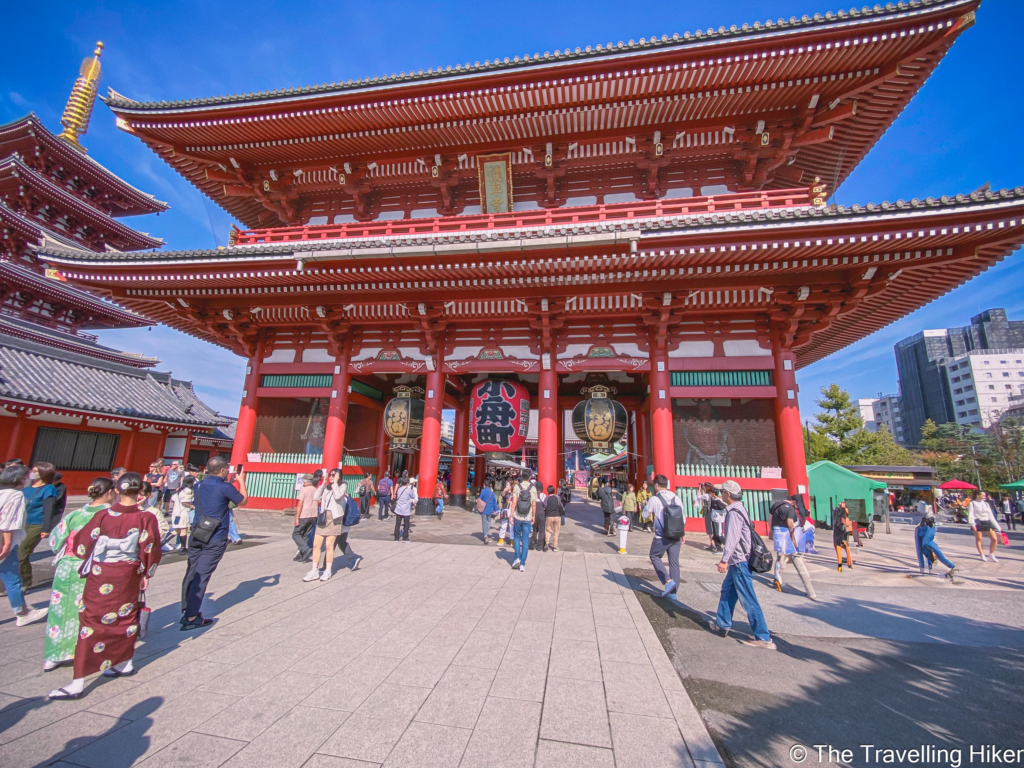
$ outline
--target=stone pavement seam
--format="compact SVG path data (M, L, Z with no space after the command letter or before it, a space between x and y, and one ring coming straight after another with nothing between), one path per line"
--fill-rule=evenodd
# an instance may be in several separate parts
M721 766L725 764L712 739L702 718L682 685L666 651L658 639L623 571L621 562L613 556L606 556L608 564L620 588L628 609L639 629L648 630L640 632L642 639L666 698L669 703L677 726L683 738L692 761L699 760ZM649 632L654 642L647 642L643 636Z

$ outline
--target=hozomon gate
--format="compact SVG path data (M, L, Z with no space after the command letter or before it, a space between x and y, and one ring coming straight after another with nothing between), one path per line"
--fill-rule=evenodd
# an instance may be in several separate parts
M807 492L795 372L942 295L1007 256L1023 241L1024 189L848 207L825 204L829 191L846 178L974 19L976 0L906 3L687 34L266 93L143 104L111 92L107 100L122 129L134 135L249 229L233 231L229 247L216 250L94 254L46 246L36 255L72 280L160 321L249 358L233 459L266 476L253 504L274 505L272 486L314 463L374 474L394 461L379 416L397 384L422 387L425 403L421 448L398 462L420 475L418 512L431 512L443 407L456 409L452 494L466 494L469 389L492 374L516 377L526 385L539 415L538 467L545 485L558 479L561 416L591 383L607 384L629 413L635 476L665 473L677 489L734 476L750 492Z

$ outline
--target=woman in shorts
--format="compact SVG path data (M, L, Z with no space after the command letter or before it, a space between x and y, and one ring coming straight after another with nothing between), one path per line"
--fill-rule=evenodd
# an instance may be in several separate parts
M977 490L972 492L970 502L968 506L968 522L974 533L976 548L983 562L989 560L998 562L995 552L998 544L998 534L1001 530L997 516L989 502L987 493ZM984 533L990 538L988 556L984 553L982 543Z

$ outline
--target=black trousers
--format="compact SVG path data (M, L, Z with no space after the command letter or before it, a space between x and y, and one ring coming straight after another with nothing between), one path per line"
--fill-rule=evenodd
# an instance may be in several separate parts
M407 541L409 540L409 536L411 520L411 515L395 515L395 523L394 540L399 542L400 534L400 527L402 530L402 538Z
M226 550L228 540L226 536L214 540L207 544L203 544L190 535L188 545L188 567L182 586L182 612L185 617L194 617L200 614L204 596L210 580Z
M292 538L303 557L308 556L311 551L308 542L310 532L316 524L316 517L312 518L304 518L300 519L299 524L293 528Z
M535 550L543 550L546 544L546 517L539 514L536 517L533 529L531 535L533 546Z
M389 515L390 498L382 497L378 496L378 519L382 520Z
M364 494L359 497L359 508L361 517L369 517L370 500L370 496L369 492L364 492Z

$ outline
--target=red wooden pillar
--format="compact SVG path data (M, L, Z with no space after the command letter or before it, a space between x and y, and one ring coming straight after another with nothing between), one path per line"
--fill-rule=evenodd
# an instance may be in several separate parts
M469 425L471 396L467 393L457 405L455 412L450 494L450 504L460 507L465 507L467 494L469 457Z
M379 423L376 443L377 447L377 478L378 482L388 469L388 459L389 455L388 444L388 437L384 428L383 410L379 412Z
M789 494L802 494L809 510L808 481L804 444L797 395L798 389L795 376L795 358L791 351L784 347L777 331L772 338L772 347L774 362L774 381L777 392L775 400L776 433L779 458Z
M157 456L155 460L158 460L163 467L163 462L166 445L167 435L167 430L160 430L160 439Z
M538 434L538 478L545 489L549 486L556 486L558 477L558 427L557 422L558 406L558 377L555 368L554 354L552 353L549 366L546 370L542 364L539 376L538 399L538 413L539 417Z
M349 355L350 345L347 335L341 348L341 353L337 358L332 381L332 392L325 429L323 452L323 466L329 470L339 467L342 460L347 420L351 379L349 372Z
M565 471L564 426L564 412L559 406L558 408L556 399L556 444L557 450L556 459L557 463L556 472L556 481L563 480ZM555 484L557 491L557 482Z
M125 453L123 465L129 473L130 472L134 471L132 465L134 458L136 440L138 433L138 428L136 427L131 428L131 429ZM186 450L186 457L187 455L187 448Z
M445 375L443 371L445 334L441 330L436 337L436 352L433 369L426 374L426 395L424 409L423 427L419 457L418 491L419 497L416 508L416 515L434 514L435 508L433 493L437 482L440 448L441 426L445 380Z
M474 486L482 490L486 474L486 459L482 454L478 454L474 460L475 464L474 469Z
M246 462L247 456L251 450L255 433L257 410L257 391L260 381L259 369L264 355L264 342L262 332L259 339L255 356L249 359L248 371L245 382L245 387L236 427L231 457L231 464L235 465Z
M24 425L26 421L26 417L22 414L15 417L8 444L6 459L21 458L27 465L31 457L21 457L18 455L19 445L24 429Z
M188 464L188 459L191 448L192 432L188 431L186 434L186 440L183 452L181 463L182 468ZM126 455L125 467L128 468L128 458Z
M654 475L663 474L669 479L670 487L674 485L674 476L676 475L674 441L670 388L669 362L666 347L659 347L652 338L651 349L650 398Z
M642 406L636 413L636 425L638 462L637 485L638 490L644 480L650 480L647 468L651 463L650 452L648 447L649 441L649 417L648 410Z

